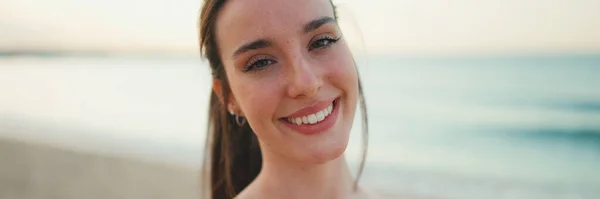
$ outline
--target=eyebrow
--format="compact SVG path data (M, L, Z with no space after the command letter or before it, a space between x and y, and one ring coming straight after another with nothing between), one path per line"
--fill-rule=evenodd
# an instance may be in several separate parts
M268 40L262 39L258 39L260 40L253 41L245 44L241 46L236 50L234 52L232 56L233 57L235 57L239 55L248 51L253 50L270 47L272 44ZM305 34L315 30L327 23L332 23L336 21L334 18L325 16L327 17L322 17L311 21L308 23L303 27L303 31Z
M245 52L252 50L264 48L271 46L271 43L268 41L264 39L261 39L248 43L245 44L240 47L233 53L233 57L235 57Z
M332 23L336 21L334 18L326 16L327 17L322 17L318 19L313 20L306 24L303 29L304 31L304 33L308 33L316 29L317 29L323 25L328 23Z

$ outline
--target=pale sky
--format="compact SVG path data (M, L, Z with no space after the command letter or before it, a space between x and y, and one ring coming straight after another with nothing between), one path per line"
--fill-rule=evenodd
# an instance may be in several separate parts
M600 1L595 0L406 0L340 0L345 6L341 15L343 23L356 23L362 32L366 51L372 53L423 53L458 52L577 52L600 51ZM30 50L34 49L53 50L152 51L176 51L193 53L197 52L196 20L201 0L1 0L0 5L0 50ZM360 37L352 37L356 41Z

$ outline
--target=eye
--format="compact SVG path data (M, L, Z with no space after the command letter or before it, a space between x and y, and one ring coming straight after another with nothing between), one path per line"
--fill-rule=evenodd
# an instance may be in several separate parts
M264 56L260 56L252 59L244 68L243 72L259 71L267 68L271 65L277 63L276 61L268 58Z
M328 47L334 44L339 41L339 38L335 38L331 36L323 36L323 37L317 40L310 44L309 48L309 52L310 51L318 49L323 49Z

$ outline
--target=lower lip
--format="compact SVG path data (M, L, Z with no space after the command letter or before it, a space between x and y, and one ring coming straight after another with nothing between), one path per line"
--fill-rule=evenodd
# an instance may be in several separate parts
M335 125L337 118L339 114L339 99L334 100L334 107L333 105L332 113L329 115L322 121L318 123L314 124L306 124L298 125L290 123L281 119L280 123L281 122L285 124L285 125L293 130L302 134L308 135L312 135L317 134L321 132L323 132Z

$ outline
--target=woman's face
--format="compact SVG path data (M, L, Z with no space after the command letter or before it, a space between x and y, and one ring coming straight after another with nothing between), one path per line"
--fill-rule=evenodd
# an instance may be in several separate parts
M351 54L336 23L332 6L328 0L229 0L221 10L216 21L216 34L218 49L226 71L232 95L228 105L236 113L245 117L260 141L263 153L273 154L288 160L305 163L322 163L339 157L346 148L356 108L358 93L358 79Z

